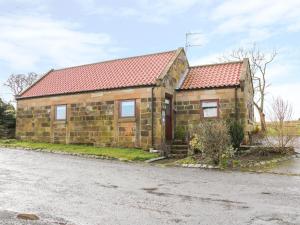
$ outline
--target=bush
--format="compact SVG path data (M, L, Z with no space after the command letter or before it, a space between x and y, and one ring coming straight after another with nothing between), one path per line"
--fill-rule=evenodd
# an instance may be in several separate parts
M187 132L185 130L183 126L177 126L175 130L175 134L173 135L175 135L175 139L178 140L185 141Z
M229 133L231 138L231 142L232 146L236 149L238 149L244 138L244 132L242 124L238 121L236 120L234 120L229 122Z
M10 104L4 103L0 98L0 138L14 138L15 134L15 128L16 124L15 115L15 111L14 107Z
M191 130L192 138L190 142L190 146L194 151L195 153L199 152L205 156L211 158L214 164L218 165L221 161L224 155L227 157L231 144L231 142L226 122L218 120L214 120L212 121L203 121L196 127Z
M202 153L200 154L204 154L204 148L203 143L200 138L198 134L194 134L191 140L190 141L189 146L190 144L190 151L191 149L190 155L197 154Z
M256 124L254 128L251 133L253 134L251 135L253 135L257 134L261 132L260 128L258 124Z
M232 146L229 146L226 150L222 152L219 164L221 167L222 168L227 168L229 166L233 166L233 162L232 158L233 158L236 152L236 148L235 150Z
M290 126L288 121L291 121L293 117L293 108L291 104L287 101L281 98L282 97L278 97L273 100L273 101L271 105L271 109L269 115L269 117L271 121L272 127L271 125L272 131L266 137L266 141L268 145L277 149L281 149L280 152L285 153L287 148L295 146L294 145L297 137L295 136L293 131L293 127Z

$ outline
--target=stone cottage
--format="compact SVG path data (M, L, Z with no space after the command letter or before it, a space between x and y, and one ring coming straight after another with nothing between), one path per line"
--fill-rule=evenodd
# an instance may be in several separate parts
M242 121L246 134L251 131L253 119L253 89L248 58L242 61L190 67L183 48L177 50L102 62L54 70L52 69L26 90L17 97L17 138L21 139L56 143L91 144L98 146L136 147L146 149L153 148L163 150L173 141L176 127L186 127L190 124L198 124L202 119L221 118L236 118ZM248 134L244 141L248 141Z

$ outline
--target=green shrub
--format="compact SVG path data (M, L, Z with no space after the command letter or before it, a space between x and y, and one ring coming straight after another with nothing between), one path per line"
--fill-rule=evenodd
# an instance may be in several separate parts
M203 121L196 127L190 130L192 138L189 144L192 149L194 149L195 153L200 152L203 156L211 158L214 164L218 165L221 161L224 155L227 157L231 145L230 138L228 131L228 128L226 122L219 120L213 120L211 121Z
M204 147L202 142L201 139L200 139L198 134L194 134L192 138L189 143L191 152L189 152L189 155L197 154L199 153L204 154Z
M14 138L15 134L16 119L15 118L15 111L14 107L10 104L3 102L0 98L0 138Z
M232 160L236 152L236 148L235 150L232 146L228 146L226 150L222 152L221 157L219 164L220 167L222 168L226 168L232 166L233 166L233 160Z
M240 160L233 160L232 163L233 168L239 167L241 163Z
M175 130L175 134L173 135L175 135L175 139L178 140L185 141L187 133L183 126L177 126Z
M229 133L231 138L231 142L232 146L236 149L238 149L244 138L244 132L242 124L238 121L236 120L234 120L229 122Z
M252 135L258 134L260 132L260 128L258 124L256 124L254 128L251 133L252 133Z

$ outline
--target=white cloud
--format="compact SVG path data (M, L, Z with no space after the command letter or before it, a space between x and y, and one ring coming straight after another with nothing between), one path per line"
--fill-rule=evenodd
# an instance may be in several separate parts
M187 40L186 40L188 45L191 46L201 46L205 45L208 41L207 37L202 33L200 32L196 32L192 33L188 33L190 34L187 36Z
M211 1L207 0L200 1L196 0L147 0L133 1L128 5L112 6L100 4L95 0L86 0L88 1L80 0L75 0L90 14L97 14L114 16L127 17L135 17L139 21L144 22L162 24L168 24L173 16L178 15L185 13L197 5L205 6L211 3Z
M235 0L225 1L213 10L211 18L213 21L218 22L218 31L225 33L247 31L250 29L257 29L265 27L269 27L275 25L274 29L278 30L279 28L286 29L286 25L291 26L290 30L291 29L296 29L300 21L300 1L296 0L265 0L263 1L259 0L245 1Z
M279 96L283 98L284 100L288 100L289 102L293 107L293 118L295 119L299 119L300 117L300 112L299 95L296 93L299 93L300 82L295 82L291 84L277 85L272 85L269 90L270 94L267 95L267 106L269 106L272 101L272 99L277 97Z
M104 33L91 33L80 31L78 24L54 20L49 17L43 16L31 16L9 15L0 16L0 50L0 60L5 62L14 70L21 70L25 72L37 68L38 64L45 62L54 66L66 66L95 61L98 61L107 57L110 53L111 39L109 35Z
M247 31L248 33L246 37L247 38L242 39L239 44L242 46L248 45L252 45L250 44L261 42L268 39L272 37L276 32L271 31L267 28L252 28Z

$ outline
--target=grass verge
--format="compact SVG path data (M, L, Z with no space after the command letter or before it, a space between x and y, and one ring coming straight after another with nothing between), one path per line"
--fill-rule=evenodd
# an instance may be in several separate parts
M78 145L68 144L70 145L62 144L57 144L37 142L26 141L10 140L0 140L0 147L4 147L15 148L17 147L34 150L41 150L39 149L55 152L63 152L73 154L91 155L105 157L113 159L117 159L127 161L145 161L159 156L158 154L152 153L147 152L140 149L130 148L124 148L102 147L97 147L85 145Z

